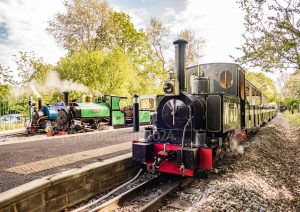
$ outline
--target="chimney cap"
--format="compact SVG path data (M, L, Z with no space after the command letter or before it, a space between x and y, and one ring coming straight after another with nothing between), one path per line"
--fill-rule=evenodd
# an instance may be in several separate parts
M183 39L179 39L175 41L174 40L173 44L186 44L189 42Z

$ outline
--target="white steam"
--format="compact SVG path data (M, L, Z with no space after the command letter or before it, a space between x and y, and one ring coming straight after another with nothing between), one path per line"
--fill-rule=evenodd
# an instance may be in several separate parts
M56 89L62 92L65 91L76 91L86 93L89 91L87 87L85 85L78 83L74 82L71 80L61 80L59 77L58 73L54 71L50 71L48 74L47 73L45 85L41 86L41 90L45 91L49 90Z
M244 152L244 146L240 144L239 143L237 140L233 139L231 139L230 144L230 148L232 152L235 152L239 154L243 154Z
M89 89L84 85L79 83L74 82L71 80L64 80L60 79L58 73L54 71L50 71L46 76L46 79L44 84L42 85L35 80L31 81L27 86L20 87L16 86L12 88L11 92L14 97L18 97L30 93L31 90L35 96L39 98L42 95L39 93L45 92L50 93L55 90L57 90L61 92L68 91L75 91L84 93L88 93Z
M29 83L29 84L32 91L36 97L40 98L41 96L37 89L36 88L35 84L32 82Z

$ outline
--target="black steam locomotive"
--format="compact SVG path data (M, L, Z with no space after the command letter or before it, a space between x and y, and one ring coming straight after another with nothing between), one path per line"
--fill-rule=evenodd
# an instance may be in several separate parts
M233 139L240 141L244 139L247 132L254 130L270 120L276 114L276 110L270 107L264 94L249 82L245 77L245 72L238 64L220 63L214 63L198 65L185 69L185 49L187 42L181 39L174 42L175 46L175 59L177 78L174 74L170 74L169 80L165 83L163 88L165 95L158 98L155 126L147 128L144 141L133 141L133 160L146 166L148 172L153 173L157 171L188 176L194 176L197 171L206 170L212 170L214 162L230 147Z

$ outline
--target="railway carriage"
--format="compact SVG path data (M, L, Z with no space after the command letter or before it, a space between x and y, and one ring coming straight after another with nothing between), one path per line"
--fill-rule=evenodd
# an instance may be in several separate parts
M214 162L221 158L221 156L231 147L233 139L240 141L244 139L246 134L256 129L268 121L276 114L276 110L268 106L264 94L245 78L245 72L238 64L224 63L217 63L201 64L193 67L185 68L185 47L187 43L185 40L178 40L174 42L175 46L175 73L171 73L168 81L165 83L163 88L165 95L159 97L157 103L157 112L154 126L147 128L144 141L133 141L133 160L138 163L143 165L149 173L162 172L187 176L194 176L197 172L207 170L212 170Z

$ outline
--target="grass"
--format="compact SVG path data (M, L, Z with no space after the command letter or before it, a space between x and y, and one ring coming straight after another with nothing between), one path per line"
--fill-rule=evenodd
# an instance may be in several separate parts
M285 111L284 113L284 117L288 119L289 122L292 127L300 127L300 113L296 112L293 113L295 114L290 113L289 111Z
M25 128L24 126L24 122L20 123L18 123L12 124L8 123L2 124L0 126L0 131L12 130L17 129Z

